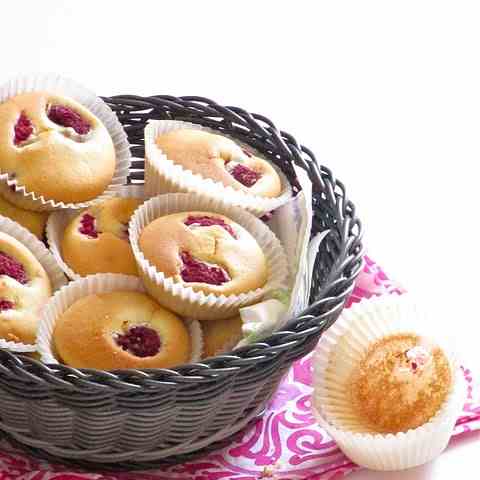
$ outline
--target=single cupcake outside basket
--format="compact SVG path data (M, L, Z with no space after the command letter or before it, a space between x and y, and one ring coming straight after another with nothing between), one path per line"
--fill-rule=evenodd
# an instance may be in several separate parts
M433 325L427 319L433 314L407 295L400 296L395 294L363 301L344 311L335 325L323 335L317 347L314 358L314 382L313 409L318 422L331 436L350 459L362 466L376 470L401 470L424 464L438 456L446 447L465 399L465 386L458 361L447 341L435 338L434 334L428 331L426 325ZM356 411L348 394L353 373L370 347L380 340L395 334L413 333L434 341L447 357L451 375L451 382L447 396L435 415L422 425L404 432L380 434L370 427Z

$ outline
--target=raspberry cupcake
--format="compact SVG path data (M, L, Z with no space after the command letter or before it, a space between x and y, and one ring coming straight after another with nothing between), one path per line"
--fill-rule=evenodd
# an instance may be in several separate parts
M183 122L169 121L156 121L149 124L145 131L146 165L146 188L150 195L167 192L191 192L218 199L222 198L230 204L240 206L259 216L271 211L286 202L291 195L291 189L285 176L274 166L250 147L196 125Z
M278 197L281 192L281 182L278 174L269 163L237 145L234 141L224 136L208 132L204 130L188 129L177 129L157 136L155 140L156 145L170 160L195 174L204 177L250 194L270 198Z
M34 346L37 330L40 312L50 297L52 292L65 284L66 280L63 274L46 248L35 236L15 222L5 217L0 217L0 346L13 351L26 352L34 350Z
M172 278L176 282L189 286L195 291L201 291L218 295L236 295L263 287L267 280L267 266L265 256L255 239L248 231L225 216L211 212L190 211L167 215L156 219L144 228L138 239L139 247L147 261L168 278Z
M101 100L81 87L60 77L37 77L34 82L15 79L0 88L0 153L1 193L10 203L32 210L52 210L60 208L82 208L101 196L106 196L125 182L130 161L126 137L121 126L113 113Z
M43 240L47 221L49 214L48 212L37 212L24 209L12 204L2 197L0 195L0 215L6 217L7 217L21 225L35 235L39 240Z
M52 290L49 278L44 268L31 252L21 243L9 235L0 232L0 337L9 341L27 344L33 344L35 340L39 313L49 298Z
M76 301L61 315L57 318L53 335L55 349L61 362L76 368L93 368L105 370L132 368L167 368L188 362L191 355L191 341L187 327L180 318L162 307L144 293L124 291L117 291L108 293L90 295Z
M137 277L118 274L97 274L76 280L53 296L44 309L40 323L37 346L42 360L46 363L62 363L77 368L91 368L104 370L156 368L168 368L199 360L201 347L200 328L195 321L185 321L159 304L145 293L143 286Z
M39 319L40 312L53 292L66 284L66 278L45 246L31 233L17 223L5 217L0 217L0 347L19 352L33 351Z
M81 213L74 216L60 212L54 213L48 227L48 239L51 250L68 276L73 279L96 273L121 273L129 275L137 275L136 263L130 245L128 235L128 223L132 214L144 200L138 198L114 197L96 204Z
M337 322L320 340L314 360L314 411L319 422L335 440L347 456L360 465L377 470L401 470L425 463L436 457L446 447L463 404L464 394L459 368L451 351L420 330L428 313L421 310L408 297L390 296L362 302L345 311Z
M260 301L271 289L286 288L288 280L288 270L285 254L278 240L268 227L249 213L211 200L188 194L170 194L156 197L146 202L137 210L132 218L129 229L132 247L141 276L149 293L163 305L182 316L203 320L226 318L236 315L239 308Z

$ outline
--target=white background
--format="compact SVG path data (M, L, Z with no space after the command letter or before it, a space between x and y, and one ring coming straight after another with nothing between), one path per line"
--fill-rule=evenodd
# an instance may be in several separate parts
M117 1L10 1L2 2L0 38L0 81L23 71L54 71L74 78L103 95L127 93L146 94L202 95L227 105L237 105L268 116L306 145L344 181L365 225L365 243L371 256L406 287L429 301L439 302L446 315L430 327L455 341L465 360L480 376L478 293L479 256L478 165L480 157L480 3L473 1L298 1ZM388 478L450 480L460 469L473 478L480 438L479 434L458 441L435 463L408 473L390 474ZM363 472L350 477L358 479L384 478L388 475Z

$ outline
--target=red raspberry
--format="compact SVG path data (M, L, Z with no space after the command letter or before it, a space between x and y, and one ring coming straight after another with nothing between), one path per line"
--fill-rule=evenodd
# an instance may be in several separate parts
M9 310L14 308L14 303L10 301L5 299L1 299L0 302L0 311Z
M226 272L222 268L208 265L194 258L187 252L181 252L181 258L183 262L183 267L181 271L181 277L186 282L197 282L206 283L214 285L220 285L229 281L230 280Z
M261 175L257 172L242 164L236 164L230 172L230 173L238 182L247 187L251 187L260 179Z
M95 217L87 213L85 213L82 217L80 221L80 225L79 229L80 233L81 233L91 238L97 238L98 236L98 231L96 230L95 223Z
M143 357L154 356L160 351L161 343L158 333L154 329L140 325L132 327L124 334L119 334L115 339L116 342L121 348L138 357Z
M32 123L28 117L26 116L25 112L21 112L20 116L17 121L14 127L14 131L15 135L14 140L14 145L18 145L27 140L33 132L33 127Z
M0 275L6 275L16 280L22 284L26 284L28 280L25 270L22 264L17 261L5 253L0 252Z
M66 127L70 127L74 129L77 134L86 134L90 131L91 127L89 123L85 120L76 112L70 108L62 105L52 105L48 111L47 115L50 120L55 123L62 126Z

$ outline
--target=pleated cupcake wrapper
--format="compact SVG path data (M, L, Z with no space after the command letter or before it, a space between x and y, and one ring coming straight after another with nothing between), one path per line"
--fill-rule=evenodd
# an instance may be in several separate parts
M134 276L119 274L95 274L73 281L58 291L50 300L43 310L39 326L37 338L37 349L43 362L49 364L58 364L59 362L55 355L53 344L53 333L56 321L74 302L89 295L122 291L135 291L145 293L145 289L140 279ZM191 362L197 362L201 359L203 344L201 328L197 321L188 319L186 323L192 339L192 353Z
M69 209L56 211L49 215L46 227L46 235L48 244L51 252L60 267L71 280L76 280L83 277L73 271L62 258L61 249L61 244L65 229L73 219L82 213L82 211ZM127 185L119 188L112 196L117 197L146 199L143 185Z
M199 320L189 319L185 319L186 324L187 323L192 341L192 352L191 363L199 362L203 357L204 344L203 333Z
M288 265L285 253L281 244L272 231L262 222L250 213L240 208L225 204L220 200L194 194L187 194L177 193L161 195L150 199L137 209L131 219L129 227L129 234L132 247L140 273L148 291L162 304L181 315L191 318L202 319L210 319L227 318L236 314L241 307L259 302L268 292L278 289L287 288L289 279ZM207 294L201 291L195 291L190 287L166 277L153 266L145 257L139 247L139 237L144 228L154 220L159 217L171 214L191 211L203 211L216 213L224 215L242 226L255 238L266 258L269 276L266 285L261 288L237 295L223 295Z
M38 238L25 228L20 225L9 218L0 216L0 231L13 237L29 249L44 268L51 282L52 291L56 291L67 283L67 279L50 252ZM35 345L26 344L18 342L9 341L0 338L0 348L4 348L16 352L32 352L36 350Z
M357 464L375 470L401 470L424 464L438 456L446 447L451 436L457 418L462 408L466 394L460 369L454 353L442 339L438 339L429 332L425 332L424 325L433 325L424 321L432 313L423 309L408 295L391 295L363 301L344 311L337 322L322 336L315 353L313 382L314 386L313 410L318 422L330 435L346 455ZM452 375L452 388L442 407L430 421L415 429L395 434L380 434L370 431L355 414L349 401L345 385L353 369L358 364L368 348L379 339L388 335L403 332L411 332L433 340L440 346L449 359Z
M72 98L81 104L102 121L113 141L116 157L116 168L111 183L103 193L95 199L78 203L70 203L58 202L53 199L47 199L42 195L33 191L29 191L15 179L10 178L8 173L0 173L0 183L15 189L16 194L23 196L32 210L47 211L70 208L81 209L111 196L123 185L126 184L131 162L130 148L126 134L116 115L100 97L96 96L93 92L71 80L54 74L31 74L13 78L0 87L0 103L4 102L14 96L25 93L39 91L45 91L65 96ZM52 173L56 169L52 165Z
M288 201L292 195L292 188L285 175L273 164L269 162L279 175L282 186L282 194L275 198L267 198L256 195L251 195L241 190L237 190L214 180L205 178L186 169L170 160L156 144L155 140L158 136L175 130L186 129L202 130L218 134L222 133L202 126L180 121L161 120L149 122L145 129L145 182L146 190L151 197L163 193L196 193L202 197L222 200L230 205L242 207L259 217L274 210ZM255 150L250 146L242 143L230 136L239 146L246 148L256 156L264 158L262 154Z

